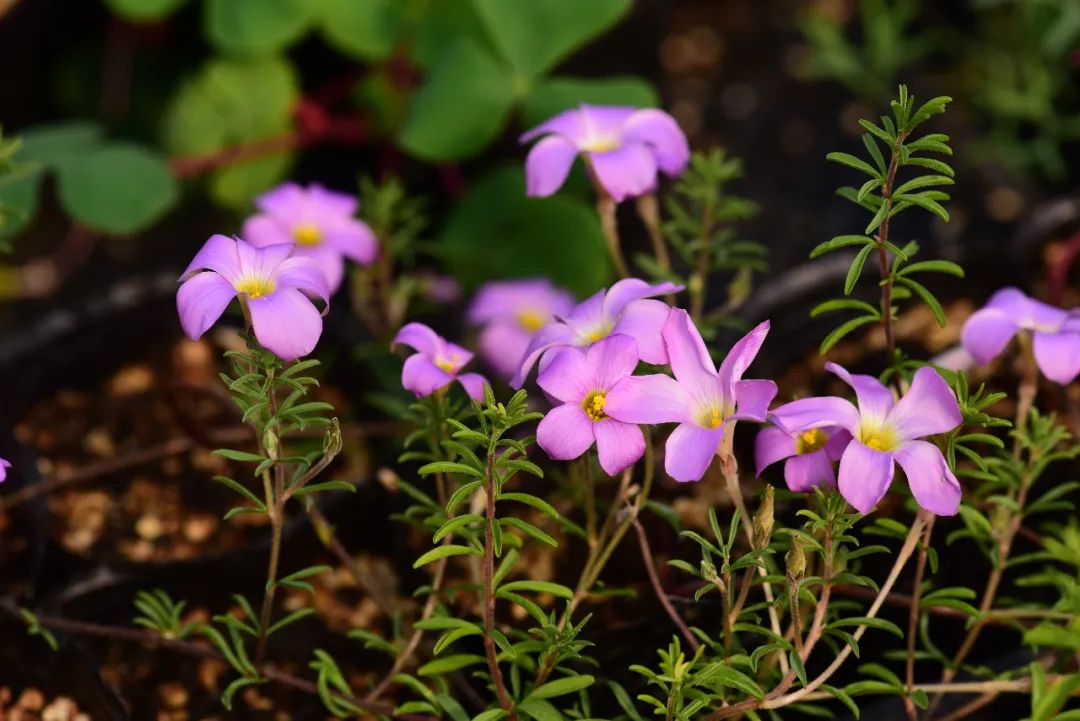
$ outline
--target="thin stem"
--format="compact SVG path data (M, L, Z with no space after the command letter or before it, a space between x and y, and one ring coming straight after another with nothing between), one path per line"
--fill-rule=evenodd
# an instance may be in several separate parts
M882 308L882 320L886 341L887 365L890 369L895 361L895 341L892 320L892 292L893 280L889 266L889 252L886 247L889 237L890 214L893 206L892 192L900 163L900 148L906 137L906 133L901 131L897 134L896 141L891 150L891 157L886 176L882 186L882 198L887 208L875 238L881 278Z
M663 234L662 229L658 202L655 194L650 193L638 197L636 203L637 212L647 230L652 246L654 256L660 269L666 272L671 271L671 260Z
M597 211L601 222L601 226L612 261L618 274L624 278L629 277L629 271L622 252L616 217L617 204L610 196L598 189L598 195L596 203Z
M690 301L689 311L692 318L696 323L700 323L704 313L707 296L709 273L711 263L710 248L708 242L712 235L713 225L714 204L710 201L704 205L698 240L701 248L698 253L693 274L688 285L688 293Z
M263 473L264 492L267 512L271 522L271 547L267 573L267 578L259 620L259 634L256 647L255 666L261 665L265 657L276 589L284 524L284 501L285 468L276 460L272 468L274 478L272 484L270 469ZM277 418L277 403L274 368L270 366L267 370L267 396L269 412L266 428L276 434ZM259 443L267 455L276 459L280 454L280 448L267 449L263 439L267 433L261 433Z
M313 504L306 511L318 538L335 556L338 560L347 570L362 591L367 594L385 616L392 617L395 611L395 603L380 590L376 581L353 557L338 538L333 527L317 505Z
M494 446L488 452L485 480L486 508L485 524L483 570L483 640L489 672L500 704L507 713L510 721L516 721L517 718L513 702L508 693L498 661L493 634L495 612L494 575L494 551L493 524L498 522L495 513L496 479Z
M723 622L722 630L723 634L723 646L725 659L730 657L733 643L733 627L734 621L732 617L731 594L731 588L732 576L730 570L726 570L720 584L717 584L721 594ZM743 591L740 590L740 597Z
M916 563L915 575L912 588L912 602L910 606L907 640L905 672L908 694L904 699L906 710L911 721L918 721L918 710L910 696L915 683L915 659L917 632L921 614L921 590L925 573L933 528L936 517L934 514L921 510L918 514L924 517L926 524L923 540L919 547Z
M755 568L752 566L746 569L743 574L737 599L729 614L729 623L733 624L736 623L748 598L756 572Z
M673 607L663 588L653 560L651 550L645 530L639 519L632 513L631 522L636 532L643 562L646 568L649 579L655 594L666 612L692 650L697 651L700 644Z
M586 536L590 550L598 544L596 522L596 503L595 486L592 474L591 459L587 453L581 457L580 463L584 477L586 512Z

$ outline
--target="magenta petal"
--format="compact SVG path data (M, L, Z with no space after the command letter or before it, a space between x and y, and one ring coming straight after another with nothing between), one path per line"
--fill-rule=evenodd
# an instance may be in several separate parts
M484 399L484 389L487 384L486 378L478 373L465 373L457 376L457 380L473 400L481 403Z
M685 423L690 420L690 400L685 389L676 381L668 376L659 374L640 376L631 376L623 379L608 392L606 398L605 413L615 419L631 423L653 424L671 422Z
M324 244L357 263L364 265L370 265L375 259L378 252L378 242L373 232L367 224L363 222L350 217L344 219L325 230Z
M198 339L217 321L237 293L231 284L215 272L210 271L194 274L180 286L177 295L177 304L181 325L187 335L193 339Z
M916 501L923 508L938 515L950 516L957 514L962 494L962 489L957 479L948 467L946 460L936 446L926 441L911 441L895 452L895 458L906 474L909 486Z
M515 388L520 388L523 384L533 366L542 355L553 347L568 345L574 340L574 330L567 325L557 322L544 327L533 336L525 353L521 360L521 364L511 381L511 385Z
M932 368L924 366L918 369L914 375L910 389L896 404L888 414L886 422L894 428L903 440L908 440L950 431L962 422L962 415L952 390L938 372Z
M303 208L306 195L305 191L298 183L288 182L275 187L255 198L254 204L257 209L264 213L276 215L288 215L300 212Z
M796 454L796 444L792 436L776 426L770 426L759 431L755 439L755 453L756 475L760 476L764 469L774 463Z
M964 348L979 364L986 364L999 355L1018 330L1017 322L1004 311L994 308L984 308L971 315L964 324L961 334L961 341Z
M520 136L520 142L525 143L541 135L553 133L565 136L572 140L576 140L583 137L583 130L582 111L576 108L564 111L554 116L543 123L527 131Z
M564 184L579 150L574 143L564 137L557 135L550 135L534 145L527 156L525 165L526 181L526 194L531 197L545 197L553 194Z
M294 239L286 226L270 215L260 214L250 217L244 222L241 235L244 240L257 247L287 243L293 243Z
M853 433L857 433L860 423L859 411L849 401L833 396L826 397L813 397L796 400L773 409L770 414L775 423L793 434L814 428L837 426L844 428Z
M4 459L0 458L0 482L4 482L7 478L8 470L13 466L10 462Z
M318 265L326 280L327 287L332 295L341 287L345 277L345 261L342 255L332 247L323 244L311 247L297 246L294 251L294 257L303 257Z
M630 303L637 300L680 291L683 287L669 282L657 284L650 284L638 278L627 278L614 283L607 292L602 295L602 319L610 323L616 321ZM595 296L588 300L594 300Z
M769 406L777 393L777 386L772 380L739 380L734 385L734 400L737 406L737 411L733 418L762 422L767 418Z
M756 357L770 329L770 321L764 321L749 332L733 346L721 364L719 371L719 380L726 396L730 398L733 390L733 384L741 379L746 370Z
M210 237L200 250L196 254L187 268L179 279L184 281L194 273L203 270L212 270L224 277L229 283L234 283L240 274L241 270L237 252L237 243L234 239L218 234Z
M410 356L404 361L402 373L402 386L419 397L427 397L437 390L446 386L453 380L452 376L436 366L431 358L421 353Z
M355 196L328 189L317 183L311 183L307 189L307 201L317 211L324 215L344 217L353 216L359 208L359 202Z
M623 310L621 316L612 329L612 334L623 334L636 340L641 360L654 365L668 364L668 357L662 334L662 329L671 310L667 304L657 300L642 299L630 302Z
M1035 331L1034 336L1033 347L1036 364L1047 378L1062 385L1069 385L1080 373L1080 333L1072 332L1050 333Z
M576 348L567 348L557 354L547 366L538 374L537 383L548 395L564 403L581 403L589 393L596 390L593 373L584 351Z
M847 446L853 438L851 433L844 429L832 429L829 436L824 449L831 461L836 461L840 459Z
M683 423L676 427L669 437L665 449L665 470L670 477L679 482L699 481L707 470L723 438L725 429L723 424L716 428L705 428L692 423Z
M610 151L599 153L589 153L592 168L599 183L610 196L617 202L653 191L656 186L657 165L654 156L645 145L638 143L629 143Z
M836 478L832 463L823 449L815 452L795 456L788 459L784 468L785 481L789 489L794 492L808 492L817 486L828 487L834 487L836 483Z
M613 476L637 462L643 455L645 448L644 436L640 428L636 425L624 423L610 418L593 424L593 428L596 441L600 465L608 475Z
M701 386L716 387L716 370L700 334L685 310L679 309L672 309L663 330L663 337L672 371L680 383L684 383L694 387Z
M861 416L878 422L884 419L895 403L893 393L875 378L869 375L851 374L844 368L834 363L826 363L825 368L839 377L855 391Z
M282 262L277 271L277 275L279 287L285 288L290 287L300 290L312 297L320 299L325 303L329 303L330 290L325 275L320 267L310 259L303 257L291 257Z
M586 364L588 371L588 379L594 387L592 390L609 390L619 381L632 374L638 363L638 347L633 338L625 335L611 335L589 347L586 353Z
M398 332L392 342L392 346L402 344L428 356L434 356L445 351L445 341L429 327L421 323L411 322L402 327Z
M288 361L307 355L314 350L322 331L322 317L310 299L298 290L291 288L280 288L269 295L247 300L254 334L261 345L282 359Z
M680 174L689 163L690 151L687 138L673 117L662 111L654 109L644 109L636 112L628 118L623 127L624 140L646 143L653 151L660 169L670 176Z
M557 407L548 412L537 426L537 444L554 460L571 460L583 454L594 442L594 424L578 404L570 403Z
M858 441L852 440L848 445L840 461L839 470L839 489L842 496L859 512L865 514L869 513L885 494L891 482L894 472L894 459L892 453L873 450Z

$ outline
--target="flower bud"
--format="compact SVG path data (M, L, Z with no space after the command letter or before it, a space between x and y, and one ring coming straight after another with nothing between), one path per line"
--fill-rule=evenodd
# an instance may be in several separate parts
M785 557L786 570L788 581L794 588L803 580L806 568L806 558L802 546L802 542L799 536L796 535L792 537L791 546Z
M758 509L753 518L753 548L762 549L769 545L774 524L774 487L768 484Z
M326 431L324 438L323 449L323 455L332 458L337 456L341 452L343 444L340 426L338 419L334 417Z
M279 459L280 443L278 436L271 426L264 431L263 438L263 444L268 458L275 460Z

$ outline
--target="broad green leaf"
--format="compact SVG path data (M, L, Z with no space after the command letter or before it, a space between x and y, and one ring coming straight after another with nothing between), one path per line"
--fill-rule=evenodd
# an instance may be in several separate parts
M37 162L47 169L53 169L70 160L100 147L105 142L101 126L91 121L70 121L62 123L27 128L20 132L22 143L17 156L19 162Z
M472 0L426 0L424 10L411 34L409 45L411 59L422 69L429 70L442 58L447 48L460 38L468 37L488 46L486 29L477 14Z
M496 138L504 126L514 99L513 81L495 57L476 41L466 37L456 41L432 68L424 83L411 97L406 119L399 133L398 141L405 150L425 160L436 162L458 160L475 154Z
M592 685L596 681L592 675L582 674L584 675L571 676L548 682L536 688L528 695L527 699L547 699L576 692Z
M584 78L556 77L544 80L526 98L522 114L522 125L528 128L534 127L562 111L576 107L583 103L602 105L619 105L639 107L656 107L660 102L655 88L646 79L630 76L613 76L602 78Z
M519 76L529 79L539 76L553 68L563 59L614 25L631 7L631 0L544 0L540 2L508 2L504 0L474 0L475 10L487 29L490 40Z
M204 7L206 36L219 49L227 52L248 55L266 55L284 48L299 39L308 30L313 4L305 0L207 0Z
M174 12L188 0L104 0L111 11L133 22L153 22L162 20Z
M162 217L178 200L179 190L164 158L154 151L134 144L115 143L78 156L60 166L58 188L60 201L66 212L86 227L103 233L126 234L142 230Z
M10 239L19 234L35 216L39 203L39 191L42 175L41 171L33 171L8 182L0 182L0 240Z
M341 53L363 60L369 61L385 58L395 46L404 11L404 3L400 0L315 0L315 19L328 43Z

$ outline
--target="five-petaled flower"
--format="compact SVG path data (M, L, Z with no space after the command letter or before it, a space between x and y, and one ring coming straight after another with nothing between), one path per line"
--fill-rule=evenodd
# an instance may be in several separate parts
M649 297L681 291L682 287L668 282L652 285L640 279L631 278L618 281L606 291L600 291L578 305L565 316L545 326L534 335L511 382L514 387L521 387L534 364L543 356L541 372L555 354L548 352L558 348L575 346L584 348L613 334L628 335L636 341L640 359L651 364L665 364L669 360L661 335L661 331L670 311L669 305Z
M647 424L674 422L679 424L666 441L665 468L669 476L680 482L700 480L718 451L729 422L740 419L764 421L770 404L777 391L775 383L768 380L743 380L742 375L756 356L769 330L769 323L764 321L736 343L717 370L699 333L685 309L673 309L663 328L662 335L674 377L658 374L632 377L619 384L607 395L605 408L608 415L623 422Z
M586 452L595 442L601 467L610 475L614 475L636 462L644 454L645 442L641 429L635 424L622 422L609 416L606 411L607 396L630 377L638 362L637 346L632 338L622 335L612 335L590 346L587 350L569 349L559 353L538 378L538 384L548 395L563 403L547 413L537 428L537 442L552 459L571 460Z
M491 367L506 379L511 378L518 369L530 341L537 331L559 316L565 316L574 306L573 296L567 291L557 288L544 278L489 282L479 289L468 311L469 324L483 327L478 342L480 354Z
M329 294L326 279L318 265L309 258L291 257L292 244L279 244L258 248L242 240L214 234L196 255L180 279L182 283L177 294L177 304L182 327L189 337L197 340L218 320L233 298L239 297L246 308L255 337L262 346L284 360L293 360L312 352L322 332L322 315L312 302L314 297L328 304Z
M755 440L756 475L760 476L766 467L784 459L784 476L788 488L795 492L807 492L816 487L834 488L837 482L833 462L839 460L852 436L846 430L834 427L815 427L793 434L778 426L770 426L761 430Z
M922 367L915 372L909 391L897 402L892 392L872 376L850 374L840 366L830 363L825 366L854 389L859 408L839 397L816 397L797 400L775 409L770 415L777 425L794 435L816 428L841 427L853 436L840 458L839 491L860 513L868 513L884 496L893 478L895 462L903 468L913 495L920 507L939 515L955 515L960 503L961 487L938 447L932 443L918 439L951 431L963 421L956 397L943 378L931 367Z
M457 380L472 399L479 401L483 399L486 380L482 375L475 373L459 373L460 369L472 359L473 353L444 339L423 323L411 322L402 327L394 338L392 345L402 344L418 351L405 360L402 373L402 386L419 397L427 397Z
M528 142L540 136L546 136L531 149L526 160L527 193L531 196L550 196L562 186L578 153L583 155L594 182L617 202L655 191L658 171L672 177L680 174L689 162L690 153L686 136L672 117L661 110L626 107L581 105L578 109L566 110L521 136L521 142Z
M1037 366L1048 379L1063 385L1071 383L1080 373L1080 313L1067 311L1030 298L1016 288L1006 288L996 292L984 307L970 316L963 327L961 338L963 346L978 363L985 364L1000 354L1014 335L1021 331L1029 332L1033 336L1032 347Z
M319 265L324 273L331 293L336 292L344 279L345 257L363 265L373 263L378 251L378 242L368 225L354 217L358 207L358 200L353 196L328 190L317 184L311 184L306 189L295 183L287 183L271 190L257 198L254 203L259 212L247 219L243 227L242 238L259 247L284 243L296 244L295 255L310 257Z

